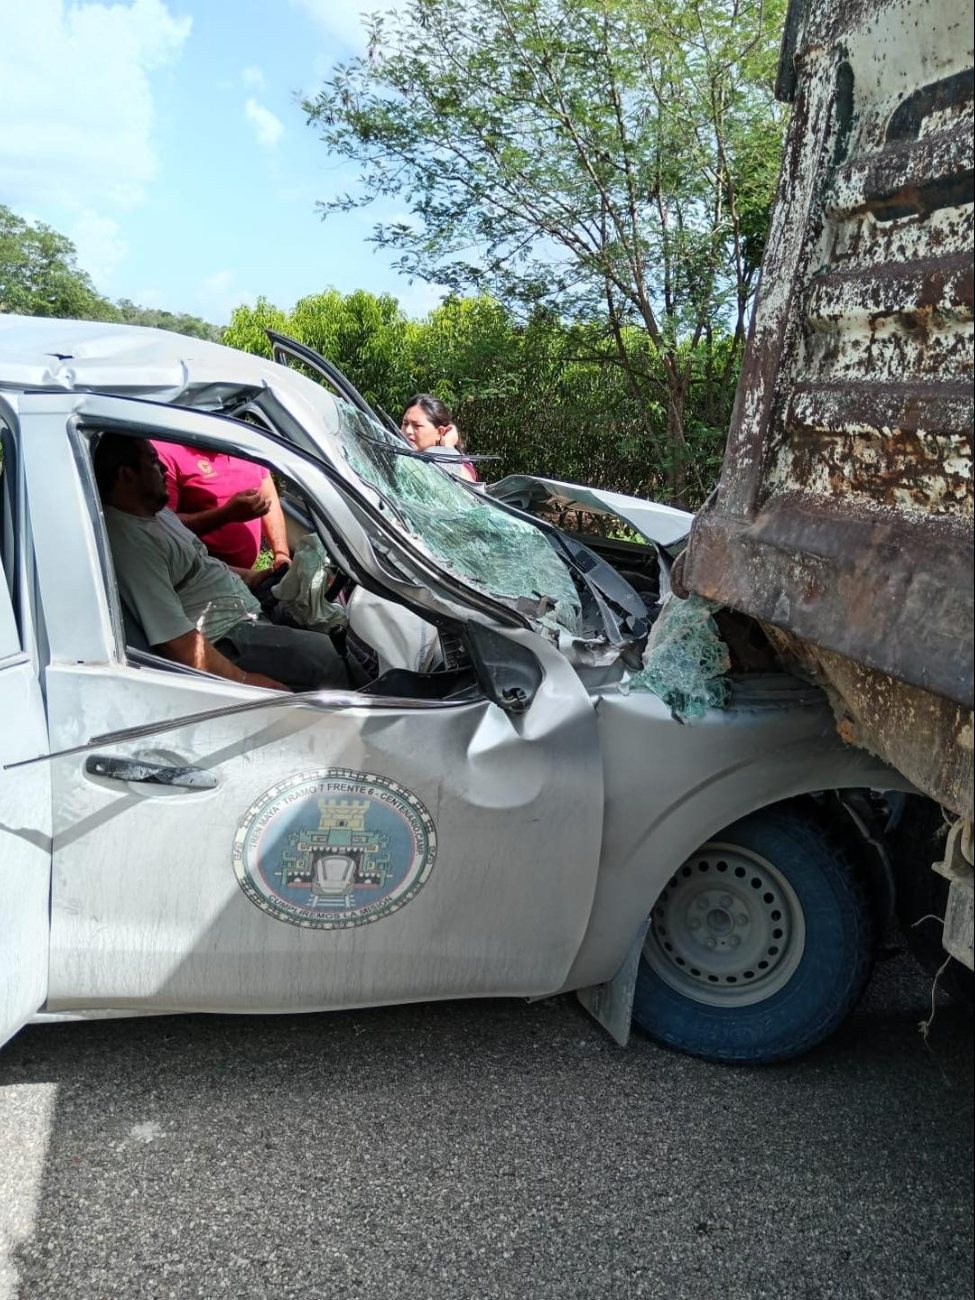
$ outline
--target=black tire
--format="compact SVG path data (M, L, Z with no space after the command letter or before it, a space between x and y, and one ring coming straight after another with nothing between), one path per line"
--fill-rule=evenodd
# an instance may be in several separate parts
M837 1029L858 1000L869 976L874 948L874 929L868 897L851 864L815 821L794 811L768 810L741 819L687 861L667 885L655 906L638 974L633 1011L634 1021L653 1038L687 1053L722 1063L764 1064L784 1060L808 1051Z
M894 868L896 892L895 911L908 948L925 971L932 976L938 975L938 987L958 1003L972 1007L975 976L971 970L947 954L942 944L942 921L945 913L950 885L947 879L932 870L930 864L943 858L949 828L938 804L922 796L908 796L904 803L894 841Z

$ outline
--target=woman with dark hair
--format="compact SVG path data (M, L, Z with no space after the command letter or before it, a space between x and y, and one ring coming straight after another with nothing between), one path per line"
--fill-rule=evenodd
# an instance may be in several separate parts
M401 429L404 437L419 451L436 453L443 467L456 476L472 482L477 482L477 476L471 463L463 459L464 448L458 431L452 421L448 409L441 400L430 394L417 394L410 400L402 416Z

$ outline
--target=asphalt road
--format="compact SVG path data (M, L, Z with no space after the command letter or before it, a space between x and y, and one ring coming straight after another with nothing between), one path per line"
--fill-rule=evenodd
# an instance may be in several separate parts
M736 1298L969 1297L973 1286L972 1013L941 1004L926 1045L916 1029L928 1009L928 984L905 956L880 966L861 1006L839 1036L801 1061L771 1069L726 1069L682 1058L638 1037L628 1051L617 1049L568 997L530 1006L507 1002L437 1004L326 1016L248 1019L192 1017L61 1025L25 1030L0 1056L0 1216L9 1253L0 1268L0 1297L20 1300L167 1297L362 1297L397 1300L578 1297Z

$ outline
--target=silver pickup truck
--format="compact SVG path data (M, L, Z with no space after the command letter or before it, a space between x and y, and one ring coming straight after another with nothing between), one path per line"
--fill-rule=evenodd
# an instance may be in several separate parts
M38 1018L174 1012L297 1012L471 996L539 998L570 990L624 1044L632 1021L667 1044L723 1062L774 1061L808 1050L840 1024L863 988L890 900L889 876L872 827L887 806L877 794L906 784L879 761L842 743L819 689L770 668L747 618L718 622L704 603L667 600L668 573L691 522L676 510L522 478L491 496L409 449L313 352L277 338L273 362L174 334L129 327L0 317L0 541L4 581L0 582L0 1040ZM148 646L121 602L92 465L93 444L106 431L251 459L278 476L295 540L314 534L328 558L331 590L356 635L355 688L298 695L260 689L183 667ZM354 613L362 599L434 637L422 671L365 640ZM612 510L641 532L643 543L573 537L526 508L575 498L586 511ZM708 654L720 688L695 720L686 704Z

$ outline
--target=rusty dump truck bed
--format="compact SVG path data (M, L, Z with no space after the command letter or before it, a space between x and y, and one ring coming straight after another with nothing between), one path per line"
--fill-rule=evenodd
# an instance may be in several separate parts
M972 387L973 261L973 40L971 0L840 0L831 4L792 0L787 25L777 93L795 105L720 486L696 520L682 570L684 586L761 619L782 654L799 661L831 689L842 735L882 755L926 792L962 817L972 818L973 595Z

